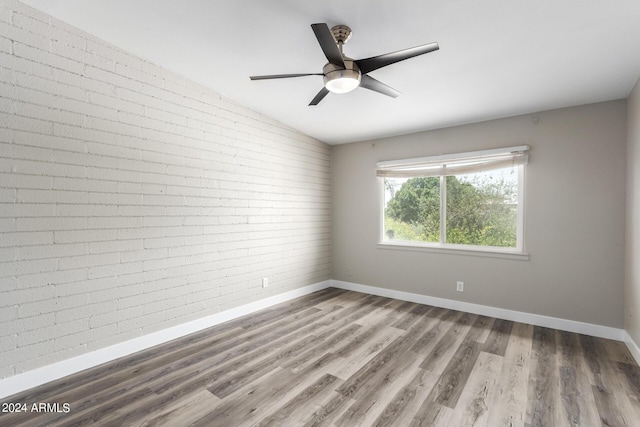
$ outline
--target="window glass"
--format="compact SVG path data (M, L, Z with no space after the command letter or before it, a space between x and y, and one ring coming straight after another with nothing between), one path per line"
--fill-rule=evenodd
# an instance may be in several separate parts
M522 196L519 192L520 169L524 165L519 165L500 169L446 176L414 177L384 177L383 242L412 242L429 246L471 246L519 249L522 245L518 241L518 228L522 222L519 217L521 210L517 208Z
M446 243L495 247L508 247L515 248L517 244L518 180L516 171L510 168L478 173L446 177Z
M385 178L385 197L388 201L385 210L385 238L389 240L402 240L424 242L439 242L440 238L440 177L419 177L415 178Z

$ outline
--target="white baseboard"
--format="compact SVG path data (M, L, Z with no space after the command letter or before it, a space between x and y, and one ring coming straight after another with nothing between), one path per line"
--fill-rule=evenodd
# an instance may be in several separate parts
M624 331L624 341L626 345L630 351L635 360L638 365L640 365L640 348L636 342L630 336L627 331Z
M514 321L621 341L625 342L636 360L640 365L640 349L625 330L592 324L481 305L394 290L335 280L328 280L270 297L251 303L117 344L30 371L0 380L0 399L4 398L28 389L134 353L172 340L301 296L331 287L435 306Z
M4 398L28 389L134 353L210 327L298 297L330 287L332 283L328 280L293 290L205 317L146 335L81 355L10 377L0 380L0 399Z
M625 341L625 331L621 329L563 319L487 306L406 292L370 286L335 280L331 280L331 286L338 288L423 304L488 316L508 320L561 330L621 341Z

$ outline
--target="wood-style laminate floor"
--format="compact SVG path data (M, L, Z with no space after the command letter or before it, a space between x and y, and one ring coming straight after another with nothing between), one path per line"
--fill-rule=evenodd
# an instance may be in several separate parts
M3 402L24 403L48 403L69 404L69 412L36 412L0 414L0 426L64 426L87 425L112 426L349 426L640 426L640 370L623 343L402 301L335 289L328 289L253 314L12 396Z

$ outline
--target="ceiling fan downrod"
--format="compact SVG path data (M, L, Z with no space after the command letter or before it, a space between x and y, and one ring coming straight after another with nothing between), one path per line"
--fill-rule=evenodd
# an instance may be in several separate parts
M337 25L333 27L332 26L331 31L332 35L336 42L339 48L340 52L344 58L343 46L349 39L351 37L352 31L349 26L343 25Z

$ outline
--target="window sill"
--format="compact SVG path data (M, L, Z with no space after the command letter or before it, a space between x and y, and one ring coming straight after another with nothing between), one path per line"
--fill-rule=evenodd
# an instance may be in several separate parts
M434 246L428 246L420 244L413 244L410 242L379 242L377 245L378 249L389 250L417 251L443 254L460 255L495 258L524 261L528 261L530 257L528 253L497 249L485 248L480 249Z

